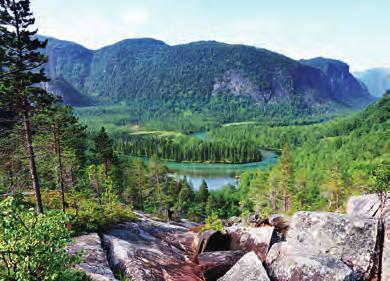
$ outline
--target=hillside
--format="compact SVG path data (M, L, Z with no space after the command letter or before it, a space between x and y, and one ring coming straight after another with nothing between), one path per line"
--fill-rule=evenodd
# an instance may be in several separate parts
M376 97L382 97L386 91L390 89L390 68L373 68L361 72L357 72L353 74L365 84L372 95Z
M347 64L321 58L322 69L315 65L319 60L297 61L271 51L243 45L232 45L211 41L194 42L182 45L170 46L161 41L153 39L130 39L93 51L75 43L49 38L49 44L45 51L50 59L46 67L49 75L53 80L50 86L72 104L77 105L93 104L104 105L125 102L128 107L128 112L138 116L139 122L150 119L160 119L165 116L182 114L208 116L226 122L263 117L284 116L298 116L334 112L341 109L356 109L368 104L372 99L365 86L358 82L350 73Z

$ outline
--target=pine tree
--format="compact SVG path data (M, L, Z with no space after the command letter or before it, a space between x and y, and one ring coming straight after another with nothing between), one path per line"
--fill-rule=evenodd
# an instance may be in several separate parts
M110 166L114 161L114 154L112 146L112 141L106 132L104 127L102 127L100 131L96 137L95 136L95 141L94 152L98 161L104 165L104 175L106 180L108 179L108 175Z
M199 197L200 203L203 209L204 209L207 203L208 197L209 195L207 182L203 179L201 184L199 188Z
M35 37L37 30L32 30L35 20L30 10L30 0L2 0L0 3L0 36L1 34L0 48L2 71L0 74L1 83L5 85L7 90L1 92L0 98L3 106L12 112L18 113L21 117L24 129L25 144L28 156L30 174L33 188L35 192L36 204L37 212L43 213L43 207L32 139L31 122L30 123L31 114L39 111L49 106L53 103L54 97L42 89L35 87L38 83L47 82L48 80L42 67L48 60L39 50L46 47L47 41L41 41Z
M290 209L291 205L291 195L293 191L293 178L292 161L288 146L286 143L283 147L282 152L280 159L280 165L281 173L280 184L282 193L283 201L283 211L286 212Z

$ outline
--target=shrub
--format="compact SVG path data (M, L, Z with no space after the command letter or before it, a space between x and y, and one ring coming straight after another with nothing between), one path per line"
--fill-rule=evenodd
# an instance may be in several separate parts
M0 280L49 280L53 281L68 280L72 281L81 280L88 280L81 274L70 267L77 261L77 257L73 257L68 255L65 249L66 246L71 239L71 233L67 227L69 221L68 217L59 212L52 211L48 211L44 214L37 214L33 208L29 208L22 204L18 197L9 197L0 203Z

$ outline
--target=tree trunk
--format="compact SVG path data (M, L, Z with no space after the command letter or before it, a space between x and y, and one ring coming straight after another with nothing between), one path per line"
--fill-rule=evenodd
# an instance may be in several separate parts
M101 204L102 206L101 196L100 198L100 193L99 182L96 168L95 166L92 172L92 181L98 198L100 206Z
M284 212L287 212L289 208L288 195L287 191L288 190L284 189L283 194L284 208Z
M276 193L275 186L272 182L271 196L271 200L272 210L274 212L276 212Z
M29 162L29 166L30 174L32 182L32 186L34 190L35 194L37 212L43 214L43 207L40 189L39 183L36 166L34 151L32 143L31 130L29 118L29 113L27 109L26 110L27 105L24 105L25 108L23 112L23 121L25 137L25 143L28 155Z
M58 183L60 188L60 192L62 209L63 213L67 213L66 212L65 191L63 174L62 157L61 147L60 140L60 132L58 126L59 125L54 125L53 128L53 134L55 147L55 151L57 156L57 165Z
M109 164L107 159L105 159L104 162L104 176L106 181L108 180Z

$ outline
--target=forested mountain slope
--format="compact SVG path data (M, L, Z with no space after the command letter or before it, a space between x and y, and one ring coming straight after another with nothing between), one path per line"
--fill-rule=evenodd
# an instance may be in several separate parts
M257 143L261 147L276 149L288 148L291 152L289 161L284 161L290 165L284 166L282 161L269 171L255 171L242 174L240 182L240 191L242 195L242 200L254 200L253 204L258 204L259 208L270 210L269 196L271 186L283 198L282 192L283 184L288 180L292 204L298 209L319 209L328 210L334 207L336 193L340 202L344 202L349 195L367 192L375 181L374 171L381 166L388 170L390 163L390 153L388 136L390 132L390 91L380 101L368 107L363 111L347 117L337 119L320 124L301 126L271 127L260 125L241 125L225 127L213 130L209 134L212 139L217 140L228 139L233 142L243 139ZM278 206L283 206L279 201Z
M267 50L243 45L232 45L211 41L196 42L182 45L170 46L161 41L153 39L130 39L93 51L75 43L49 38L49 44L45 51L50 59L46 67L49 75L52 79L51 89L60 94L72 104L78 105L93 104L111 104L124 101L134 113L144 119L159 118L166 114L196 113L223 118L227 121L240 120L262 116L296 116L317 113L327 113L342 109L356 109L368 104L372 99L365 86L358 82L349 72L348 64L321 58L322 69L317 66L318 60L298 61Z

